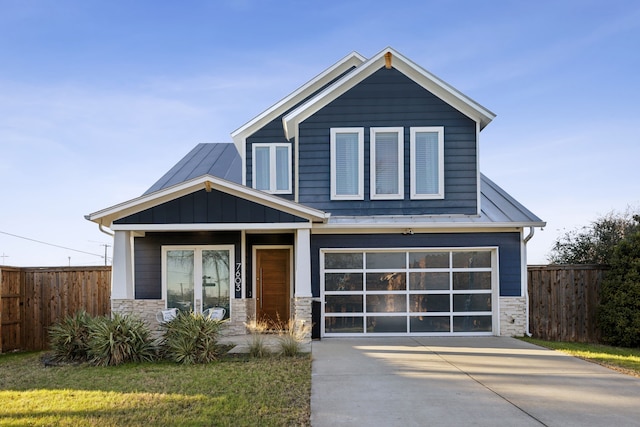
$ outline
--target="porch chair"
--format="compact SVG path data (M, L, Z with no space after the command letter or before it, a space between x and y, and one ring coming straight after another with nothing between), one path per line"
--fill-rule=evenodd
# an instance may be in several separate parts
M172 308L170 309L163 310L159 311L156 315L156 318L159 323L166 323L174 319L178 314L178 309L176 308Z
M219 307L214 307L206 309L202 312L204 316L213 320L221 321L224 317L226 313L226 312L225 308Z

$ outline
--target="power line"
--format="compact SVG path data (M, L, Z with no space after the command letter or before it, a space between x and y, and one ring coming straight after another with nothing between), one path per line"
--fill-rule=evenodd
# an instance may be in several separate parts
M0 234L3 234L22 239L42 244L59 248L72 251L99 257L103 259L104 255L92 253L63 246L42 241L26 237L13 234L8 232L0 231Z

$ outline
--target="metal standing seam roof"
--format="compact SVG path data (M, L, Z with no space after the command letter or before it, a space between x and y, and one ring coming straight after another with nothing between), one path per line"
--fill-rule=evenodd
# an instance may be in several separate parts
M239 184L241 184L242 162L239 154L234 144L230 143L200 143L195 147L142 195L146 195L200 176L208 174L214 176Z
M487 177L481 173L481 214L470 216L463 215L455 216L442 215L392 216L333 216L328 220L328 225L368 224L375 225L399 223L404 224L410 222L416 225L443 224L472 225L476 226L493 225L507 226L511 224L515 226L531 226L542 227L547 224L530 211ZM200 143L193 149L150 188L143 195L149 194L203 175L208 174L239 184L241 183L242 160L234 144L230 143Z

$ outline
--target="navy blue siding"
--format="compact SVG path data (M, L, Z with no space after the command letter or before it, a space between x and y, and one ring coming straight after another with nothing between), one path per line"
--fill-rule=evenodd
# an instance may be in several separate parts
M382 68L300 124L299 132L300 146L299 154L300 170L300 203L338 215L408 215L431 214L461 214L472 215L477 213L477 184L476 123L396 70ZM364 127L365 151L365 169L364 173L365 201L330 201L330 131L331 127ZM420 126L444 126L445 164L445 198L441 200L410 200L410 128ZM398 201L370 201L369 132L371 127L404 127L404 179L405 199Z
M161 246L166 245L216 245L231 244L235 245L235 252L234 257L237 264L241 259L240 232L228 231L224 232L186 232L164 233L146 233L145 237L138 237L134 239L135 279L135 299L162 299L161 279L162 275L161 268ZM236 298L241 298L240 292L236 292Z
M519 233L443 233L441 234L416 234L412 235L390 234L366 235L311 235L311 244L312 294L316 297L320 297L320 260L319 253L320 249L335 248L360 248L364 249L385 248L429 248L452 247L499 247L499 276L500 296L521 296L521 270L520 237Z
M115 224L176 224L199 223L274 223L304 222L308 220L272 208L215 190L208 192L201 190L196 192L114 221Z

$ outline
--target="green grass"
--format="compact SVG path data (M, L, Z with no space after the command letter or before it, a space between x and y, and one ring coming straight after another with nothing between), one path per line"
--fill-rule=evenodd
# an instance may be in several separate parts
M40 362L41 353L0 355L0 426L58 425L63 426L228 426L269 426L310 425L311 360L309 355L290 358L268 357L260 359L229 358L203 365L178 365L168 362L127 364L114 367L73 366L45 367Z
M618 370L636 376L640 376L640 349L635 349L615 347L597 344L579 343L548 341L530 338L523 338L523 340L537 345L556 350Z

